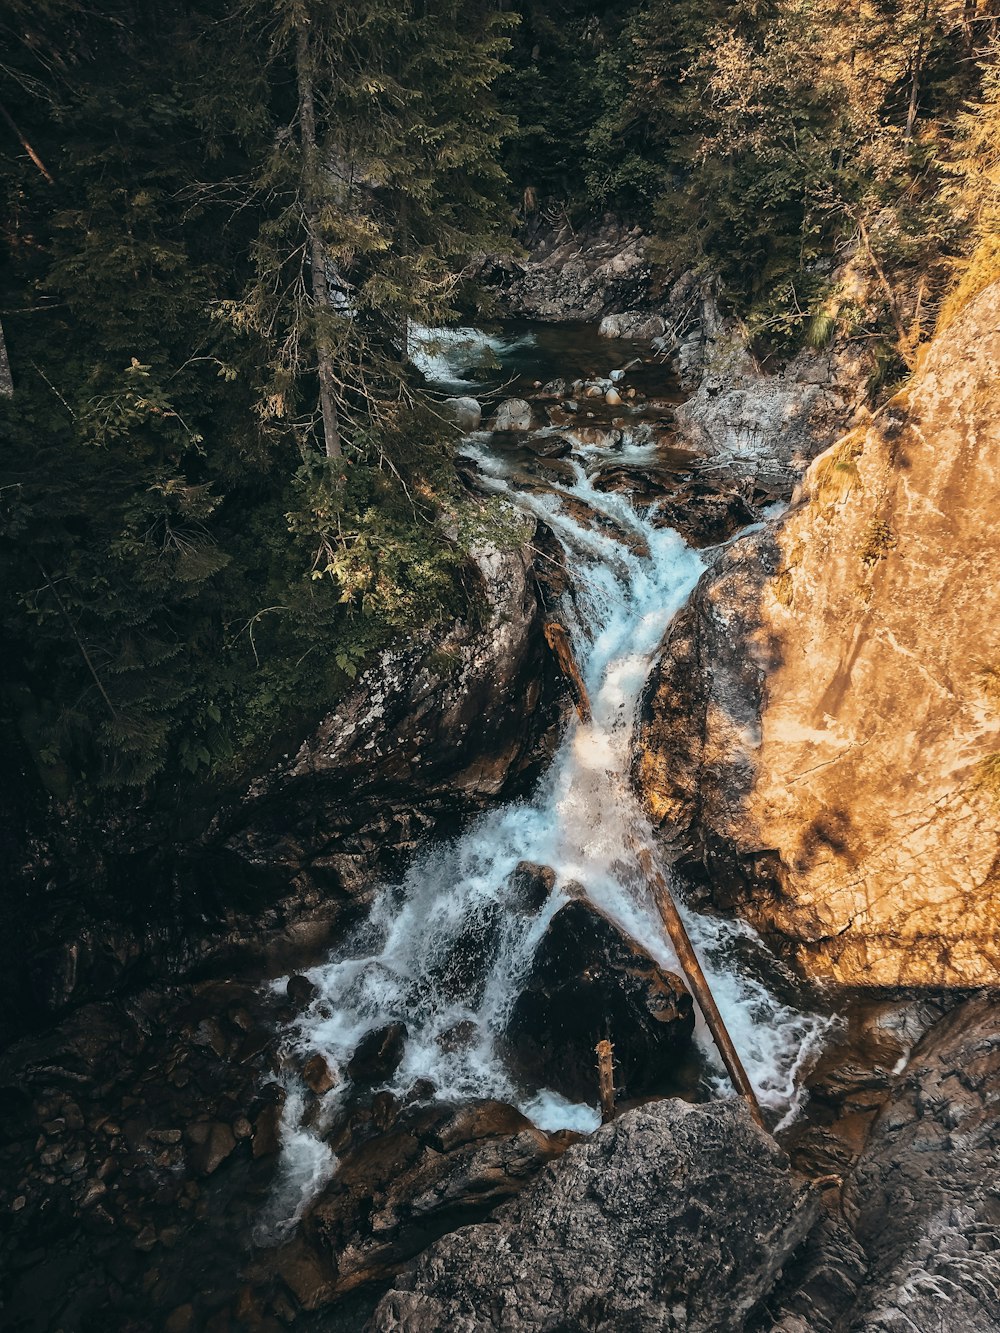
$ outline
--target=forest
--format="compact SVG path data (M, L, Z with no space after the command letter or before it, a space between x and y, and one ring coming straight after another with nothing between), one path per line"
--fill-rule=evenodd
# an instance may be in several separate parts
M651 0L637 4L361 0L348 8L314 0L4 0L0 93L4 211L0 305L9 371L0 404L0 566L2 570L4 771L11 785L90 813L186 799L183 793L237 783L326 707L383 645L476 604L465 555L480 520L454 474L450 426L408 359L409 329L491 311L483 258L517 253L546 228L585 228L609 213L643 228L663 274L709 273L766 363L839 335L867 343L876 366L871 394L885 393L915 367L927 335L1000 269L1000 53L993 0ZM837 278L848 247L881 293L875 318Z

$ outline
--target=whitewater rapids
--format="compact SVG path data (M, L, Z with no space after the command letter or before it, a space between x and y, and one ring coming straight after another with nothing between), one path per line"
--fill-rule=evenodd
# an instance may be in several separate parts
M473 437L464 446L493 490L549 525L566 552L572 586L561 609L592 702L592 721L570 723L550 768L530 800L504 805L472 822L460 836L417 857L402 880L381 889L366 920L327 961L307 972L319 993L284 1035L291 1068L316 1051L341 1072L364 1033L399 1019L408 1029L404 1060L386 1087L402 1097L422 1078L431 1081L438 1099L496 1098L515 1104L541 1128L592 1131L601 1121L595 1104L573 1104L546 1087L525 1088L512 1077L499 1051L505 1024L550 920L567 899L562 889L573 881L667 968L678 966L630 850L629 833L654 846L655 840L629 784L630 747L637 706L664 629L688 597L704 566L676 532L656 525L654 511L637 509L627 496L598 491L580 458L570 460L573 479L541 494L517 491L503 457L490 451L488 437ZM777 967L749 925L681 910L735 1044L762 1103L779 1127L796 1115L800 1074L821 1046L829 1020L780 999L767 982ZM279 1232L294 1222L337 1165L321 1134L347 1093L346 1081L326 1094L319 1115L303 1121L307 1097L297 1077L288 1074L279 1183L262 1231ZM500 916L500 939L484 986L456 999L454 983L442 988L441 973L471 924L494 912ZM522 859L554 868L557 888L540 914L527 917L511 900L510 876ZM702 1020L695 1033L705 1056L707 1091L727 1091L729 1085ZM459 1023L475 1035L459 1046L445 1036ZM599 530L576 516L587 512L603 517Z

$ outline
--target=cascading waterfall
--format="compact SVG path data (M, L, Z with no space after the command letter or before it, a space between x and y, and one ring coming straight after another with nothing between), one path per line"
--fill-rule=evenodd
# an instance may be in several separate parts
M549 770L531 800L506 805L476 819L456 840L433 847L413 863L401 882L383 887L362 927L325 963L308 972L319 993L286 1034L287 1049L297 1059L319 1051L341 1072L363 1033L399 1019L408 1027L405 1057L386 1088L402 1096L420 1079L431 1080L438 1098L493 1097L512 1102L542 1128L595 1129L600 1121L596 1105L571 1104L550 1089L521 1087L505 1066L500 1047L504 1026L550 919L568 898L562 889L573 881L667 968L678 967L627 841L630 832L655 841L628 781L630 743L638 700L665 627L689 595L704 565L674 531L656 525L654 510L639 511L626 496L598 491L580 462L570 460L572 479L541 494L519 491L511 484L509 467L483 435L465 444L491 489L548 523L567 553L572 586L562 611L592 701L592 722L570 724ZM776 964L746 923L683 912L721 1010L763 1105L781 1123L796 1114L798 1073L818 1049L829 1021L779 998L764 978L775 976ZM308 1125L302 1118L306 1098L297 1078L289 1075L278 1191L264 1229L283 1230L336 1168L321 1132L347 1094L343 1084L329 1091ZM456 984L452 959L486 918L499 923L485 979L469 994ZM509 877L522 859L548 865L558 874L555 892L537 916L525 915L513 900ZM729 1087L711 1040L701 1022L696 1032L713 1090ZM448 1039L462 1023L463 1040Z

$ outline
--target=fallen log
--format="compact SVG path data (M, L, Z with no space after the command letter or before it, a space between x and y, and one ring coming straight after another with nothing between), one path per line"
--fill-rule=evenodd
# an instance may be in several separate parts
M658 910L689 986L703 1013L734 1087L747 1101L754 1119L762 1128L766 1128L756 1093L734 1046L665 878L656 866L649 849L632 840L637 861L650 886Z
M585 725L590 723L592 715L588 692L576 662L567 630L559 621L548 621L544 627L546 641L556 657L561 671L570 683L579 717Z

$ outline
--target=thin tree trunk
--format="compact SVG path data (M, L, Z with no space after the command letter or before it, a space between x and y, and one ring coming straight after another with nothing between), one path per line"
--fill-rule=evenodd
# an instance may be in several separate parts
M14 391L13 379L8 356L2 324L0 324L0 396L12 396Z
M918 108L920 83L923 68L926 34L925 30L928 17L928 6L925 2L922 12L921 19L922 26L913 60L911 85L904 140L908 143L912 142L913 138Z
M319 155L316 128L312 54L307 25L303 20L298 26L296 56L302 162L301 181L305 219L308 236L313 302L319 313L333 313L333 304L330 298L326 249L319 231L317 186L319 173ZM336 379L325 330L320 322L317 332L316 350L319 393L326 457L338 460L342 455L339 416L336 399Z
M19 140L32 161L50 185L54 185L55 181L30 143L23 134L4 106L0 103L0 114Z
M908 369L912 370L915 363L915 350L908 333L903 323L894 291L882 266L872 248L867 227L859 210L854 214L866 254L874 269L885 294L893 324L897 334L897 347Z

